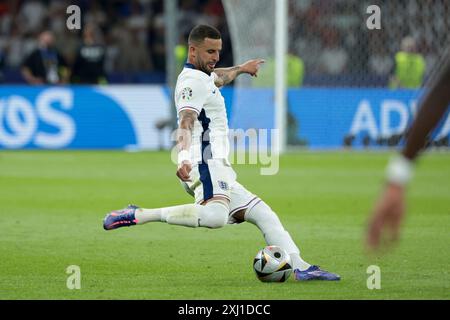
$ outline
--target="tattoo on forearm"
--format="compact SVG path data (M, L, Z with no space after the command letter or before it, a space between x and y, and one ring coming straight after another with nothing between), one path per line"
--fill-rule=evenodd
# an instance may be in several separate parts
M192 129L193 129L196 118L196 113L192 111L185 110L180 112L180 119L179 128L177 134L177 143L179 147L179 149L183 149L185 150L189 148L191 143L192 135Z
M216 85L221 86L227 85L228 84L234 80L240 73L240 66L234 66L235 67L216 69L215 72L218 77L216 81Z
M196 117L196 116L195 112L191 111L181 111L180 114L180 129L192 130Z

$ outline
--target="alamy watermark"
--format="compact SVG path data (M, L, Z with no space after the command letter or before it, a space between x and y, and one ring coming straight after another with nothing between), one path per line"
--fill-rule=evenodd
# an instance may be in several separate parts
M81 10L79 6L75 5L71 5L67 7L66 12L69 15L66 21L66 25L69 30L80 30L81 28Z
M69 276L67 278L66 283L66 287L70 290L72 290L77 289L77 290L81 289L81 270L79 266L75 265L71 265L66 268L66 272Z
M371 5L367 7L366 13L371 15L367 18L366 23L366 25L369 30L380 29L381 29L381 10L379 6L375 5Z
M279 139L279 129L250 129L246 130L240 129L229 129L227 137L210 136L207 132L200 137L193 137L196 141L191 140L193 156L193 161L201 162L207 159L211 159L213 154L216 158L219 152L220 156L228 159L231 164L241 164L260 165L260 171L261 175L274 175L278 173L279 169L279 153L276 149ZM190 137L192 133L188 130L179 129L172 131L171 138L172 141L177 142L180 136ZM171 159L175 165L178 161L177 156L180 149L176 144L171 151Z
M375 265L371 265L367 268L366 273L370 275L367 279L366 284L368 289L370 290L377 289L381 289L381 270L379 266Z

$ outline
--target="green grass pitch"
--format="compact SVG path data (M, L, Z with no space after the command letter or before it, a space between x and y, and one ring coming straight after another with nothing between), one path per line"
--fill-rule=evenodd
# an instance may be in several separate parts
M71 151L2 151L0 155L0 299L450 299L450 153L428 153L421 158L408 191L408 212L400 243L392 250L381 256L367 256L364 250L363 239L368 213L381 189L385 165L390 153L348 152L300 152L287 154L281 158L279 174L272 176L261 176L257 165L235 165L239 182L265 200L276 212L301 249L304 259L343 276L341 282L318 282L298 283L291 279L285 283L261 283L256 279L252 266L253 257L265 244L259 230L247 223L214 230L200 228L194 229L157 223L105 232L102 227L102 220L107 211L124 207L127 203L135 203L143 207L159 207L192 202L175 178L175 166L170 162L169 153L147 152L143 153ZM367 268L370 264L381 267L381 290L367 289ZM66 268L77 264L81 271L81 289L68 290Z

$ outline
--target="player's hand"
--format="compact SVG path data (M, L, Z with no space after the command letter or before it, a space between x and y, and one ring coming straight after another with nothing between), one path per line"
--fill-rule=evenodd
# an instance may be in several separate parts
M260 67L260 65L264 63L266 61L263 59L252 59L254 60L250 60L241 65L240 64L240 68L243 73L247 73L253 76L257 77L257 73Z
M387 229L388 233L388 241L392 243L398 240L400 231L401 223L403 219L405 210L405 203L404 196L405 190L403 186L392 184L388 184L385 188L380 198L376 204L368 225L367 236L366 242L369 249L374 250L378 249L381 245L381 242L384 229Z
M191 181L190 177L190 173L192 169L192 166L190 162L188 161L183 161L179 166L177 171L176 174L180 180L187 182L189 182Z

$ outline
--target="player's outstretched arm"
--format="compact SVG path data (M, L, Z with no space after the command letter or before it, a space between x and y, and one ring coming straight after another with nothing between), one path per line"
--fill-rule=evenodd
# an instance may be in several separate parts
M450 56L447 57L447 62L442 69L435 82L431 84L431 86L424 98L415 120L411 127L405 147L402 153L407 158L411 160L415 159L418 154L424 146L428 135L436 126L445 113L450 103Z
M180 119L179 123L179 127L177 131L178 160L178 168L176 174L182 181L190 181L190 177L189 175L192 168L190 157L189 149L191 145L192 137L192 132L197 115L195 111L189 110L182 110L179 115Z
M367 244L370 249L376 249L380 247L382 234L385 228L389 232L390 236L388 240L394 241L398 239L400 232L401 225L405 212L405 188L410 178L412 169L412 163L417 157L424 146L428 135L436 126L445 113L450 103L450 57L447 57L447 62L423 99L418 113L409 133L406 144L402 152L402 154L391 160L387 169L387 184L382 192L381 196L377 202L371 216L367 233Z
M227 68L219 68L214 70L214 72L217 76L214 84L218 87L224 86L232 82L235 78L241 74L246 73L256 77L258 71L261 64L266 61L262 59L254 59L246 62L240 65Z

